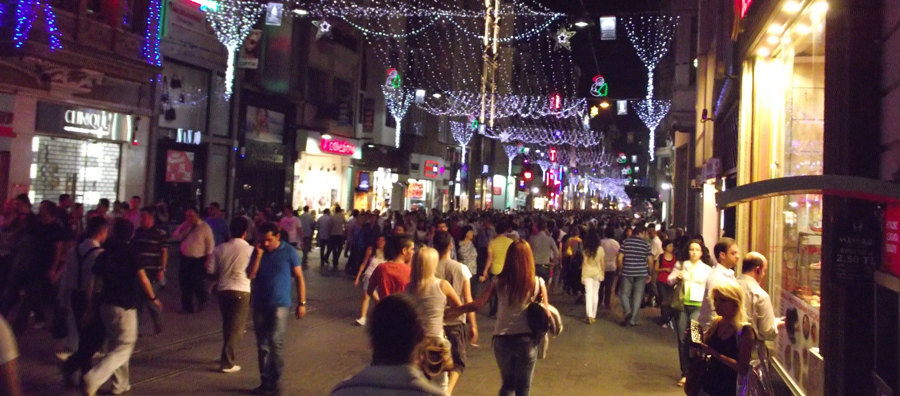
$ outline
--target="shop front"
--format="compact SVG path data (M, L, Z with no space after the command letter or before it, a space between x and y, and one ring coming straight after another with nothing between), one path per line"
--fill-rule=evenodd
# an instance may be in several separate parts
M364 200L368 206L368 191L360 190L373 190L374 182L369 172L353 172L351 165L352 159L362 159L361 147L357 140L309 131L307 134L305 151L300 153L294 167L293 207L298 208L306 206L320 214L325 208L332 209L336 204L345 209L353 207L359 201L360 205ZM356 195L359 191L362 195L358 200Z
M354 196L353 201L353 209L364 210L378 210L381 214L391 209L391 203L394 183L398 182L398 174L394 173L388 168L379 167L373 171L365 170L354 170L353 192Z
M445 167L445 160L439 157L413 153L410 157L410 167L406 199L404 203L404 209L408 210L419 209L437 209L445 212L449 207L450 196L449 191L450 172Z
M794 7L779 7L769 15L767 23L757 25L761 31L750 32L743 70L740 104L738 186L793 177L822 175L824 158L825 78L825 18L828 7L824 1L805 1ZM766 254L770 264L765 287L772 298L776 316L785 317L786 327L769 346L774 367L796 395L823 395L825 373L823 353L820 348L821 310L830 308L822 300L822 279L823 261L823 196L815 192L762 197L738 207L736 236L744 251L757 251ZM704 199L711 201L719 180L704 184ZM719 230L719 215L703 215L714 223L710 228ZM704 207L714 208L711 202Z
M86 210L93 209L102 197L111 201L122 200L129 195L143 195L145 173L146 151L137 136L146 136L146 122L141 125L140 118L127 114L70 104L38 101L36 105L34 132L31 142L31 158L28 193L33 202L45 200L56 201L61 194L70 194L78 202L84 203Z

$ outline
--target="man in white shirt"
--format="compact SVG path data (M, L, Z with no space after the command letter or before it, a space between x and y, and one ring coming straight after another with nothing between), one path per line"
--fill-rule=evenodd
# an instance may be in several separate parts
M207 263L207 273L214 276L217 280L219 304L222 316L223 330L223 343L220 359L220 371L224 373L232 373L240 370L240 366L234 364L235 360L235 348L239 343L243 334L249 309L251 280L258 269L260 256L262 252L260 248L255 248L245 241L250 224L245 217L238 217L232 220L229 228L231 240L216 247L211 258Z
M192 313L200 311L209 298L204 282L206 260L215 248L215 243L212 230L208 224L200 219L198 209L189 207L185 212L185 220L173 233L174 238L181 241L180 248L179 279L180 283L182 312L187 313ZM194 301L195 294L199 303L199 309L195 312Z
M315 222L312 215L309 212L309 205L303 207L303 214L301 214L299 218L302 232L302 265L304 269L308 269L308 255L311 250L312 244L312 240L315 226Z
M740 258L739 249L734 239L728 238L721 238L714 248L715 257L718 262L712 269L706 281L706 287L701 307L698 321L704 330L708 328L712 320L716 315L715 309L709 297L709 292L721 284L729 280L736 280L734 270Z
M605 275L604 280L601 284L601 288L599 292L599 304L603 306L606 310L611 310L611 298L618 279L617 259L620 249L620 245L615 238L615 229L611 226L607 226L604 231L604 236L600 244L604 251L604 258L605 262L604 267Z
M289 205L284 205L283 209L282 216L279 222L279 227L287 233L288 237L288 244L294 247L295 249L299 247L299 244L303 235L303 232L300 219L293 214L293 208Z
M783 325L783 321L775 317L772 303L769 295L760 285L766 274L768 266L768 261L762 254L755 252L749 252L744 259L742 266L742 273L736 280L744 291L744 306L747 319L753 327L761 341L774 340L779 330Z
M2 316L0 316L0 379L0 394L14 396L19 396L22 394L21 387L18 375L18 359L19 355L14 335L9 326Z

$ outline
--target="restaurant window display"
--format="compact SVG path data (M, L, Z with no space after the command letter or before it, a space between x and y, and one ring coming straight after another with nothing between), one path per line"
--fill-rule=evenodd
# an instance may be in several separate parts
M821 1L805 3L802 12L771 22L755 52L758 57L754 65L752 80L754 84L753 116L761 126L754 126L754 155L760 154L759 164L765 164L769 169L756 169L755 173L773 178L823 174L823 151L825 76L825 15L827 4ZM776 315L785 318L785 330L778 333L772 353L777 367L795 393L803 395L822 395L824 385L824 363L819 347L821 295L822 237L823 223L821 195L798 194L760 200L761 208L768 211L768 220L756 218L756 227L767 227L767 239L770 262L768 289L774 305Z

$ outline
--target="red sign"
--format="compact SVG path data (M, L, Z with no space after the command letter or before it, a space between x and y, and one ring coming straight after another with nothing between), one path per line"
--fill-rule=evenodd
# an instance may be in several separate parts
M555 148L551 147L549 151L550 162L554 163L557 162L557 151Z
M13 122L14 117L14 113L8 112L0 111L0 136L9 137L16 137L11 126Z
M173 183L192 183L193 163L193 153L182 151L168 150L167 155L165 181Z
M335 139L320 139L320 147L321 151L341 155L353 155L356 149L356 145L349 142Z
M884 249L883 270L895 276L900 277L900 205L889 205L885 213L884 220Z
M753 1L754 0L735 0L735 11L740 17L742 19L745 17L747 12Z
M492 190L493 195L502 195L502 187L493 187L493 192Z
M424 176L426 177L435 178L439 176L440 170L440 165L437 161L426 160L424 166Z

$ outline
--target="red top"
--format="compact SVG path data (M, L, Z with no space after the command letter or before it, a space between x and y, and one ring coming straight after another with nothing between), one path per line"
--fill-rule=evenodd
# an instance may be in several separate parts
M410 280L411 267L403 263L391 262L385 262L376 267L369 279L368 293L376 289L380 298L384 298L391 294L396 293L403 292Z
M676 261L674 253L672 256L672 260L665 260L665 253L660 255L659 259L660 263L660 267L661 269L665 268L670 269L674 268ZM667 282L670 272L664 272L660 271L657 277L657 281L662 282Z

